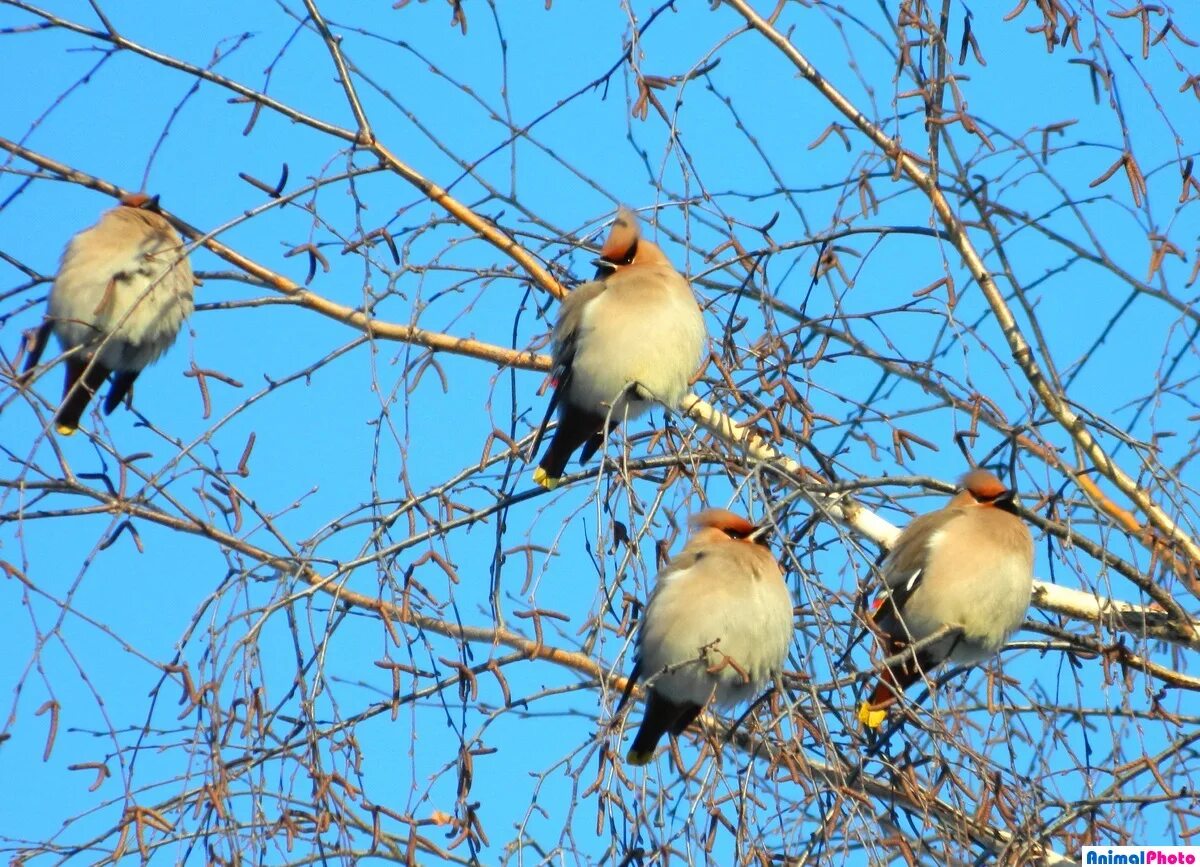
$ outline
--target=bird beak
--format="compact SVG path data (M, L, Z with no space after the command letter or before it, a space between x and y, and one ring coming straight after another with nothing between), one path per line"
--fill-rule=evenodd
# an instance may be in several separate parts
M995 498L992 503L996 508L1014 515L1019 515L1019 509L1017 503L1017 491L1009 489L1004 491Z
M769 524L763 524L755 527L746 538L746 540L765 546L769 544L770 538L774 528Z
M595 266L597 270L594 279L599 280L604 279L617 271L617 266L609 260L602 257L591 260L591 264Z

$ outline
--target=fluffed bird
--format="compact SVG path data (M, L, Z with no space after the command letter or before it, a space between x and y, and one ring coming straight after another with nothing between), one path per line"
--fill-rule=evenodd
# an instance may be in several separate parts
M720 508L694 514L690 522L694 531L681 552L659 573L640 625L636 659L621 706L640 677L648 682L643 719L626 757L630 764L645 765L665 732L678 737L697 717L711 698L719 705L730 705L752 698L762 690L784 666L793 631L793 602L783 574L758 528L745 519Z
M997 654L1023 622L1030 602L1033 578L1033 540L1015 505L1015 494L990 472L978 468L963 476L959 491L943 509L916 518L903 531L881 566L885 592L869 617L888 657L948 626L958 632L923 649L899 665L884 670L870 698L859 707L858 720L868 728L877 728L886 719L886 711L905 689L945 661L972 665Z
M104 213L95 225L76 234L66 246L49 298L47 316L36 336L25 367L26 373L38 363L51 330L67 354L63 399L54 419L58 433L72 435L91 398L112 373L112 385L104 403L104 412L109 415L128 394L139 373L172 346L186 317L193 311L193 273L180 236L157 210L158 198L139 193L123 196L120 205Z
M600 447L607 434L606 421L613 426L644 414L655 399L674 410L686 394L688 383L697 366L707 337L702 315L688 281L675 269L660 248L641 236L636 214L621 207L600 254L595 280L577 286L562 302L553 335L553 395L532 450L535 455L551 414L557 409L560 422L532 478L546 489L555 489L573 452L581 446L580 463L587 462Z

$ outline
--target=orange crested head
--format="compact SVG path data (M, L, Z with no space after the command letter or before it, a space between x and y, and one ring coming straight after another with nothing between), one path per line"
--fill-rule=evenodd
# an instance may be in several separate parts
M120 199L120 204L127 207L149 210L157 210L159 199L158 195L152 196L142 192L124 194Z
M640 230L638 218L632 210L623 206L618 211L607 238L601 250L601 260L614 266L627 265L632 263L637 255L640 237Z
M692 515L689 520L689 524L697 533L707 529L715 530L732 539L746 540L759 529L747 519L724 509L716 508L711 508Z
M964 475L959 483L961 487L979 501L992 501L1006 494L1008 490L998 477L985 469L975 469Z
M625 207L621 207L602 248L600 257L593 262L597 267L596 280L602 280L622 269L632 266L643 266L670 265L669 260L657 245L641 237L639 219L633 211Z

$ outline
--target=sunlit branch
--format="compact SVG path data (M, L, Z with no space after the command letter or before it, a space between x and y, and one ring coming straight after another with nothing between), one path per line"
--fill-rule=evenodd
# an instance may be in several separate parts
M810 84L892 160L902 172L928 196L953 243L984 294L1007 341L1013 357L1045 408L1088 456L1096 468L1116 485L1147 517L1152 525L1180 547L1194 564L1200 564L1200 546L1162 510L1149 494L1108 455L1077 413L1072 410L1064 396L1057 393L1041 372L1033 353L1003 295L968 235L967 230L936 182L917 159L866 117L814 67L789 39L755 11L746 0L725 0L756 30L784 54Z

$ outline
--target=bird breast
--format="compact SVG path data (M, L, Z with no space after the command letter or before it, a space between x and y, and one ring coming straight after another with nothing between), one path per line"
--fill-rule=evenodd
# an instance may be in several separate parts
M49 312L54 322L54 330L65 350L80 347L96 352L101 363L112 370L137 371L154 361L172 344L183 322L193 309L193 275L181 241L165 221L158 227L143 222L130 226L128 220L115 221L111 212L96 226L77 235L67 246L49 300Z
M644 273L618 272L608 279L605 289L581 311L569 398L577 406L604 413L613 404L613 418L636 417L649 408L645 401L621 399L612 404L630 383L639 383L657 399L675 409L687 391L688 381L697 368L706 334L702 316L686 279L668 267Z
M639 641L642 672L655 690L674 702L704 705L712 697L718 704L729 705L755 697L784 665L792 636L793 622L791 596L775 562L766 554L763 564L747 566L744 558L728 556L749 543L725 543L720 549L705 553L689 568L663 574L644 615Z

